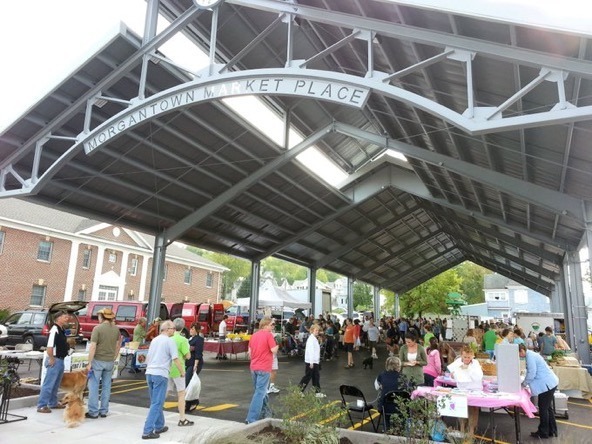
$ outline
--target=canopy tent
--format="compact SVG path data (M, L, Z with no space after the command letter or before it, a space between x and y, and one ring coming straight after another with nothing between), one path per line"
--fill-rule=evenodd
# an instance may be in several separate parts
M297 299L281 288L273 286L265 286L260 288L258 307L289 307L295 309L299 308L304 309L311 309L311 303L302 301ZM237 298L237 305L245 307L248 307L250 303L250 298Z

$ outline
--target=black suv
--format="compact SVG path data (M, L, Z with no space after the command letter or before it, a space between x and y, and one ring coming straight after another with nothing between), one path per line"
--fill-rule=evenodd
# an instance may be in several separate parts
M66 331L69 338L78 338L80 329L78 319L75 312L86 306L87 302L71 301L54 304L47 309L29 309L11 314L3 323L7 330L7 336L0 338L0 345L14 346L17 344L32 344L34 350L39 350L39 348L46 346L53 319L53 315L60 310L68 312L70 316Z

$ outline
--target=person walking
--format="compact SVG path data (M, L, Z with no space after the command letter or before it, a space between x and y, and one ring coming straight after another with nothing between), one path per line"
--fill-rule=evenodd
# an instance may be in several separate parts
M343 344L345 349L347 353L347 364L344 368L350 368L354 367L353 354L355 338L354 339L355 332L355 328L351 318L347 318L344 325Z
M532 437L545 439L553 436L558 437L558 430L552 403L559 382L558 378L541 355L531 350L528 350L524 344L519 344L519 356L525 359L526 363L526 374L523 385L529 387L532 396L538 396L538 408L540 420L537 431L531 433Z
M194 425L194 422L186 419L185 415L186 411L185 406L185 393L186 385L185 372L180 372L176 364L171 364L169 375L168 388L169 391L173 391L173 387L177 393L178 404L177 405L180 417L179 419L178 426L182 427ZM175 329L174 335L172 337L176 345L178 353L178 359L181 363L184 370L185 368L185 361L191 357L189 342L186 337L181 334L185 327L185 322L183 318L176 318L173 322Z
M321 392L320 383L320 346L318 338L321 329L319 325L315 324L310 328L310 335L306 342L304 361L305 359L305 374L299 384L303 393L312 378L312 384L318 398L323 398L327 396Z
M247 424L254 422L265 417L271 416L271 411L268 404L268 396L267 391L269 384L273 360L273 355L277 353L279 347L276 342L272 333L274 326L274 320L268 316L262 318L259 324L259 330L252 335L249 344L249 350L251 358L250 367L254 390L253 396L250 404L246 420Z
M371 353L373 359L378 359L377 353L377 349L376 349L380 334L378 327L374 323L374 319L369 319L366 329L369 347L370 347Z
M497 334L495 330L494 326L489 326L485 325L484 329L485 333L483 336L483 346L484 350L488 353L491 359L493 359L495 351L495 345L497 341Z
M429 346L426 350L427 358L427 365L423 367L424 379L424 384L427 386L434 386L434 382L437 377L442 373L441 358L440 356L438 339L434 336L430 338Z
M550 356L557 348L557 340L553 333L553 329L549 326L545 328L545 334L541 337L541 341L540 352L544 357Z
M167 321L160 323L160 334L151 341L147 357L146 381L147 381L150 400L150 408L143 428L142 439L158 439L162 433L168 432L168 426L165 425L163 410L166 395L171 362L178 368L180 375L184 377L185 373L185 369L178 357L178 351L176 345L172 337L176 329L172 321Z
M98 312L99 324L93 328L90 340L88 371L88 390L89 394L88 403L88 410L85 415L86 418L95 419L99 417L104 418L108 415L113 369L118 355L121 342L121 335L118 328L114 323L115 313L109 308L104 308ZM99 385L101 385L100 402L99 406Z
M58 403L57 393L64 373L64 359L68 354L69 347L64 330L64 325L69 321L69 316L67 312L63 311L57 311L54 316L53 324L49 333L46 351L47 356L43 363L46 368L45 377L42 384L37 405L37 412L42 413L51 413L52 409L62 409L66 407Z
M185 362L186 373L185 377L186 387L188 386L194 374L199 375L203 367L204 338L201 331L201 324L196 322L190 328L190 340L189 338L190 355L189 359ZM185 406L185 412L187 413L195 409L199 404L199 399L191 401L186 401Z

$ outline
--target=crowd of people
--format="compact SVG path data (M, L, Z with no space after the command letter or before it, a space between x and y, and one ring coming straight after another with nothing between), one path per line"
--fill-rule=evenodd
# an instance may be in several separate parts
M371 314L360 319L347 318L342 323L330 315L310 316L299 320L295 316L286 321L280 330L274 318L263 316L249 342L250 366L254 390L246 421L250 423L271 415L268 394L280 392L274 383L278 365L277 353L281 350L288 355L300 348L304 358L304 374L299 384L303 394L310 381L317 397L325 397L321 390L320 377L321 360L334 360L342 351L346 356L345 369L353 369L359 350L367 350L370 360L378 359L378 342L386 345L385 370L376 377L379 409L387 392L394 390L410 390L419 385L433 386L435 379L447 372L459 386L471 389L482 388L483 371L474 354L481 352L495 360L495 345L501 343L519 344L520 356L526 363L525 383L539 399L540 426L532 435L541 438L557 435L557 426L549 408L557 383L557 379L544 360L557 349L568 349L568 345L547 326L544 333L525 335L521 329L501 323L483 323L465 332L459 357L449 341L451 334L447 319L403 318L383 317L376 323ZM142 434L142 439L156 439L169 428L164 424L163 408L167 390L176 392L179 412L178 427L194 425L185 415L199 404L199 400L185 403L185 390L192 378L202 370L204 341L200 324L191 325L189 338L184 337L185 321L181 318L166 322L156 318L148 329L146 318L140 318L134 332L134 341L150 344L146 361L146 376L151 405ZM109 409L111 375L121 342L119 331L114 322L115 314L108 308L99 312L100 322L92 332L89 351L89 400L87 418L107 417ZM53 408L63 408L57 400L57 392L64 369L63 360L67 353L63 324L67 319L66 313L57 313L48 341L47 373L39 396L38 413L48 413ZM468 432L473 433L477 424L478 410L469 408ZM226 334L226 326L222 325L218 332L223 338ZM134 361L131 372L138 372Z

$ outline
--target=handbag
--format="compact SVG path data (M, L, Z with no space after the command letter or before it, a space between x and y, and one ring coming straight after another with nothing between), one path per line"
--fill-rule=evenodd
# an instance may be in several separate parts
M185 396L185 401L194 401L199 400L201 389L201 381L197 373L194 373L186 389Z

